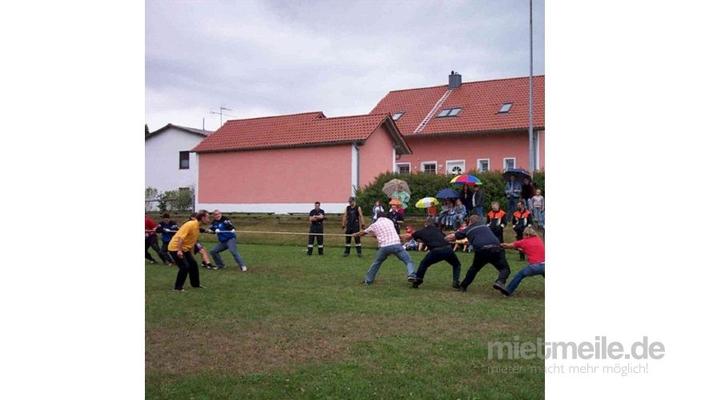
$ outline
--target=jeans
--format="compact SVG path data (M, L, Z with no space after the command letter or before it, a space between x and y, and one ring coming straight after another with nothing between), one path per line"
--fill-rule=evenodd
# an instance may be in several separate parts
M450 246L444 246L446 247L441 247L430 250L420 263L416 274L419 279L423 280L427 270L430 266L444 260L452 266L453 282L459 283L460 280L461 264L456 255Z
M393 254L403 262L406 266L408 276L415 276L414 265L408 253L400 243L379 248L374 261L367 272L365 278L365 282L369 283L373 282L382 264L388 257L388 256Z
M237 249L237 238L233 238L225 242L221 242L216 245L210 252L210 254L214 259L217 267L221 268L224 267L224 263L219 253L223 251L228 249L234 258L236 262L240 267L245 266L245 264L240 255Z
M200 286L199 269L196 261L190 251L185 251L182 258L178 256L177 252L170 252L171 257L175 260L178 267L178 271L174 288L177 290L183 289L183 286L189 274L191 286L196 288Z
M527 277L537 275L542 275L544 279L545 271L545 263L541 262L543 263L531 264L527 266L517 273L505 289L510 295L515 291L522 280Z
M504 250L497 248L486 249L482 249L475 251L473 261L461 285L464 290L472 283L478 273L486 264L490 263L499 271L498 279L495 281L504 285L510 274L510 269L505 256Z
M533 214L533 218L534 220L539 226L544 227L544 212L542 209L538 208L533 208L532 210Z

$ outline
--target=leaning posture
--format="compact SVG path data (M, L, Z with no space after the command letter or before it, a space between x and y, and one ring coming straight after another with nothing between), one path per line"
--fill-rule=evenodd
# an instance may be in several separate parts
M538 236L536 231L531 227L526 227L523 233L524 238L511 243L503 243L502 247L506 249L517 249L525 254L528 260L528 265L517 273L505 289L501 291L504 295L509 296L513 293L524 278L536 275L540 275L545 276L545 250L543 241Z
M190 283L193 288L200 288L199 269L197 263L192 254L193 248L197 242L200 231L200 225L209 223L209 218L207 212L199 212L194 219L186 222L180 227L171 240L168 246L168 250L171 256L178 266L178 271L174 287L178 291L184 291L183 286L189 274Z
M410 283L416 281L416 275L414 269L414 265L409 255L402 245L400 238L395 229L394 224L384 213L378 213L377 220L364 230L353 234L356 237L360 237L370 233L375 235L377 239L379 248L376 254L375 259L366 274L363 283L367 285L372 284L378 272L381 265L389 256L393 254L405 264L407 269L407 278Z

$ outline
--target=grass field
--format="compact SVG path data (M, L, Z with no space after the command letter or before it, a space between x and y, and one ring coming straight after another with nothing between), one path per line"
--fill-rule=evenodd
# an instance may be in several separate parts
M305 238L276 240L276 244L245 244L249 242L269 243L273 238L240 235L240 251L250 270L245 273L239 272L228 252L222 253L228 268L222 271L201 270L203 289L189 289L182 294L171 291L176 272L172 267L146 264L146 397L153 399L278 399L311 398L352 399L366 398L503 399L538 399L544 397L544 360L487 360L488 341L533 340L544 336L544 281L540 276L524 280L515 297L505 298L490 287L497 273L492 266L484 268L466 294L451 290L451 267L440 263L430 269L420 289L411 289L405 280L405 267L393 257L385 262L374 286L364 287L359 284L373 257L375 249L365 248L363 258L341 257L342 247L334 247L335 239L327 241L326 256L305 256L305 245L294 246ZM524 266L513 252L507 255L514 273ZM466 271L473 255L458 253ZM416 264L425 253L413 253ZM291 229L304 230L300 222ZM250 226L241 220L242 230ZM208 248L214 244L204 240Z

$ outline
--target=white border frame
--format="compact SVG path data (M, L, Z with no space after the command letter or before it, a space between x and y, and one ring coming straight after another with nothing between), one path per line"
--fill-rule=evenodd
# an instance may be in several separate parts
M396 164L395 162L395 167L393 172L400 174L399 170L399 166L402 165L407 165L409 168L409 173L407 174L412 174L412 167L411 162L397 162Z
M505 171L506 171L506 160L513 160L513 168L517 168L517 161L516 157L504 157L502 160L502 170Z
M449 163L463 163L461 175L466 173L466 163L465 159L461 159L459 160L446 160L445 162L446 170L446 174L448 174L450 173L449 168Z
M488 162L488 167L486 171L490 171L491 169L491 162L490 158L480 158L476 159L476 170L479 171L483 172L480 168L480 162L485 160L486 161Z
M424 161L420 162L420 172L425 173L424 164L434 164L435 166L435 170L434 174L438 174L438 162L436 161ZM411 169L410 170L411 172Z

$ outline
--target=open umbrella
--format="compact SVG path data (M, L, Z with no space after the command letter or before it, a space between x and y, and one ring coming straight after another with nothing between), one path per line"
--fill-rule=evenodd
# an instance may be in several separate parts
M411 195L411 191L406 181L399 179L392 179L384 184L382 191L389 197L392 197L392 194L396 192L405 192Z
M445 188L437 192L436 197L436 198L441 199L455 199L460 197L459 193L458 192L454 190L449 188Z
M458 175L451 180L450 183L457 185L461 185L476 186L483 184L482 183L478 177L471 175Z
M526 178L531 179L532 177L530 173L526 170L522 168L510 168L512 169L507 169L503 174L504 178L508 179L511 175L516 177L519 178Z
M425 197L416 202L415 207L418 208L428 208L436 205L440 205L437 199L432 197Z

